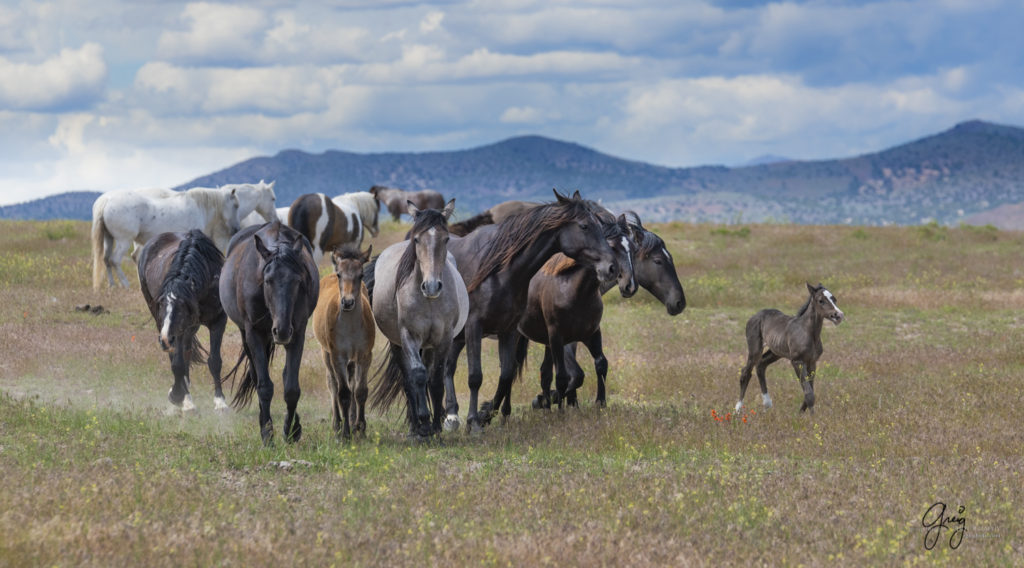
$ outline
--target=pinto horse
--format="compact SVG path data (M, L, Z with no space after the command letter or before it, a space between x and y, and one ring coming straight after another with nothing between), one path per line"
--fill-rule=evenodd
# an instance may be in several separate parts
M369 260L372 247L362 254L357 247L349 244L331 254L334 272L321 280L319 297L313 316L313 331L320 345L327 372L327 381L332 397L333 426L336 436L348 438L354 433L366 434L365 406L368 394L368 373L371 362L376 331L367 288L363 282L364 266Z
M390 246L373 262L372 310L377 325L389 342L389 350L379 372L380 378L373 393L373 407L386 411L404 390L406 397L407 417L412 435L423 438L440 431L443 411L445 361L455 336L462 330L469 312L469 298L464 281L446 248L449 238L446 221L454 209L454 198L441 212L433 209L419 210L411 202L407 205L414 222L408 239Z
M458 428L458 407L454 387L454 375L459 354L466 347L470 395L467 428L477 430L489 420L494 403L478 408L478 394L483 378L480 356L482 337L496 335L498 339L501 371L495 400L505 401L501 413L506 417L511 411L509 399L516 363L517 326L526 306L529 281L551 256L560 251L580 263L594 265L601 280L615 280L619 274L619 267L614 254L603 236L600 223L578 191L570 198L562 195L555 190L556 201L532 208L499 224L481 227L462 238L453 238L448 247L468 285L470 313L462 334L457 337L449 354L445 372L445 390L447 394L447 410L446 429Z
M407 213L407 202L411 202L419 210L429 209L442 210L445 206L443 195L434 190L409 191L377 185L373 185L369 191L378 201L382 205L388 209L394 221L398 221L403 213Z
M364 220L358 208L341 199L333 200L321 192L301 195L292 204L288 213L288 225L299 232L308 239L313 248L313 260L319 265L324 253L350 243L360 248L364 237L364 223L369 222L369 228L372 234L376 235L377 229L372 223L376 221L376 217Z
M169 401L184 412L196 410L191 396L189 372L190 363L203 363L205 357L214 385L216 410L228 409L221 386L221 346L227 320L219 298L218 285L224 258L211 239L195 228L187 233L163 233L148 241L140 251L138 276L141 290L159 331L159 346L169 355L174 383L168 394ZM200 324L209 329L210 347L206 355L196 335Z
M260 433L265 445L273 439L273 424L269 413L274 388L268 368L277 344L285 347L286 355L283 376L284 400L286 404L284 435L286 441L297 441L301 438L302 429L296 407L301 394L298 375L304 345L307 322L316 305L319 292L319 276L309 243L301 234L277 221L265 225L246 227L232 239L219 284L220 299L226 313L241 331L243 346L238 362L231 373L232 378L244 361L244 377L236 390L232 404L237 408L248 406L254 392L258 392Z
M815 401L814 386L816 363L824 351L820 337L823 321L827 319L835 325L840 325L846 316L838 307L836 297L821 284L814 286L806 283L809 298L795 316L789 316L776 309L765 309L758 312L747 321L746 336L748 347L748 357L740 378L740 396L735 408L738 413L742 408L744 395L755 365L765 408L771 408L772 402L767 389L765 373L767 366L782 358L789 359L804 392L804 400L800 411L809 410L812 414Z

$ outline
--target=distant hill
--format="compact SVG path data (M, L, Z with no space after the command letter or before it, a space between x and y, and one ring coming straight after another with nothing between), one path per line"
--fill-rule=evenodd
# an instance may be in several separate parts
M5 206L0 206L0 219L35 220L62 219L83 220L91 220L92 204L101 193L85 191L63 193L32 201Z
M881 151L849 158L813 161L776 161L740 167L708 166L673 169L609 156L580 145L537 136L523 136L472 149L446 152L357 154L332 150L317 155L295 150L283 151L272 157L257 157L180 185L178 189L243 181L275 180L279 204L288 203L304 192L323 192L330 195L366 189L377 184L413 190L431 188L457 199L458 209L463 216L508 199L550 200L552 186L565 191L580 188L588 198L601 200L614 209L633 208L650 221L773 221L809 224L917 224L931 220L951 224L978 218L974 215L1024 201L1024 129L970 120L944 132ZM38 211L79 211L79 205L43 203ZM41 200L47 202L71 199L66 194ZM88 207L82 207L74 218L88 218ZM0 216L10 216L3 207Z

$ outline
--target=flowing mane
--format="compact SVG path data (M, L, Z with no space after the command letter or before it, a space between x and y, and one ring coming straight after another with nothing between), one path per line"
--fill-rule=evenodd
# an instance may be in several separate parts
M198 289L202 289L218 278L224 258L211 240L198 230L190 230L172 260L160 290L160 299L172 294L179 298L194 297Z
M497 226L496 233L481 254L483 261L467 288L471 292L480 286L484 280L508 266L513 260L536 242L542 234L560 227L591 212L587 204L578 200L565 200L567 201L549 203L530 209L521 214L509 218Z

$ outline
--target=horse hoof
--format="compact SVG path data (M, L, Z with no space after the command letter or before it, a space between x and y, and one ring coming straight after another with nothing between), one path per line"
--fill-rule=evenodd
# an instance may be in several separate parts
M480 435L483 431L483 427L478 419L472 418L467 420L466 426L468 434L475 435Z
M186 394L182 403L182 407L181 408L182 414L196 414L198 410L192 399L191 394Z
M290 443L298 442L301 438L302 434L302 427L300 423L297 414L293 423L289 433L287 429L284 433L286 441Z
M222 412L227 412L230 408L228 404L227 405L226 400L223 396L219 396L214 398L214 407L215 411Z
M537 395L531 404L532 404L532 408L536 410L543 409L543 406L542 395Z
M735 410L734 408L735 413L739 413L741 412L743 407L743 403L742 401L738 401L735 406Z
M771 409L773 405L771 397L766 393L762 395L763 401L763 405L765 409Z
M454 432L458 430L460 426L460 420L457 414L449 414L446 418L443 424L443 431L448 432Z
M605 400L599 399L595 401L596 408L603 409L607 407L607 403Z

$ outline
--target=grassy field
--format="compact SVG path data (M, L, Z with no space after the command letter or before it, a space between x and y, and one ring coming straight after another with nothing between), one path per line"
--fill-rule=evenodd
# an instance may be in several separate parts
M674 255L689 303L685 313L672 318L645 292L628 301L609 293L603 329L610 369L608 409L594 409L592 363L580 357L589 377L581 410L533 412L540 350L534 347L525 380L516 386L512 420L489 426L482 435L446 434L432 444L408 443L400 415L370 416L368 437L355 443L336 442L331 432L328 393L317 343L310 334L301 374L304 438L295 445L261 446L255 408L224 414L213 412L212 389L206 370L195 370L193 391L200 413L183 417L166 411L170 372L139 290L92 292L86 223L0 221L0 565L180 566L185 565L586 565L1024 565L1024 264L1024 235L985 228L654 225ZM785 361L768 369L775 408L762 412L756 385L747 393L747 412L717 421L734 407L745 352L743 325L756 310L773 306L792 314L805 300L804 282L827 284L849 318L842 326L824 328L825 353L818 366L816 415L800 415L801 390ZM947 504L946 516L964 519L962 542L951 519L925 547L927 511L938 502ZM495 345L485 341L485 397L496 385ZM240 347L238 331L230 325L223 358L233 363ZM374 249L396 240L405 228L389 222ZM279 424L283 413L279 382L273 410ZM100 315L74 310L85 303L106 308ZM464 363L456 380L466 402Z

